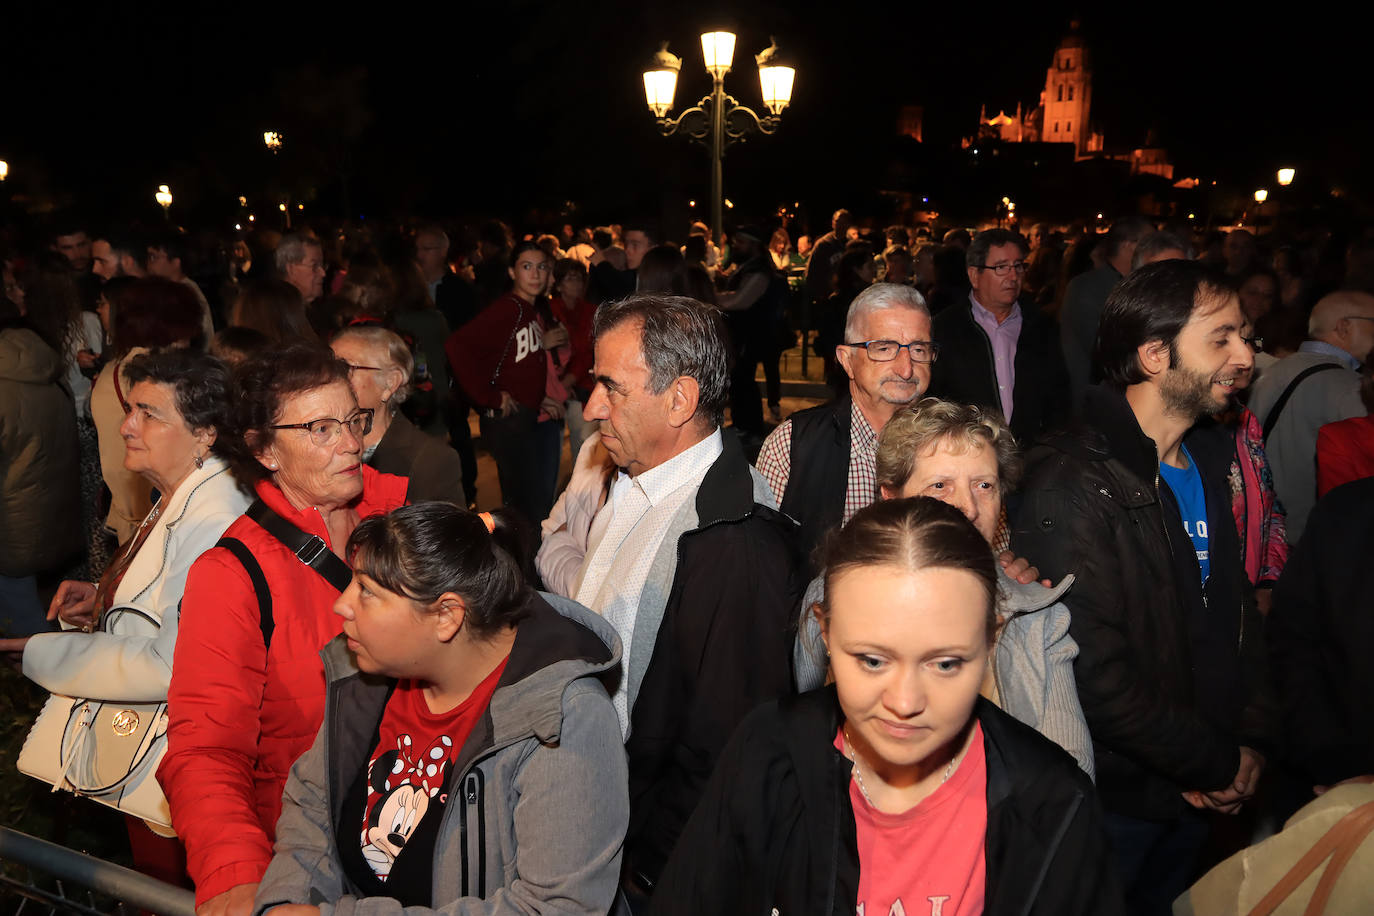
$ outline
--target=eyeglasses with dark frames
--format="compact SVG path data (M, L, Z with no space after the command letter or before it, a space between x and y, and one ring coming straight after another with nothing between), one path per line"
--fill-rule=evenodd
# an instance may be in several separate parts
M845 343L844 346L864 348L870 359L876 362L893 361L901 349L906 349L910 358L913 363L932 363L938 358L939 345L930 341L913 341L904 344L893 340L870 340Z
M371 431L374 413L373 409L360 409L346 419L342 420L335 418L320 418L303 423L272 425L273 430L298 429L307 431L315 445L328 448L337 442L345 425L360 442Z
M991 270L997 277L1006 276L1009 272L1013 271L1018 275L1022 275L1027 271L1027 266L1025 260L1020 260L1010 263L1004 263L993 265L973 265L974 268L980 270Z

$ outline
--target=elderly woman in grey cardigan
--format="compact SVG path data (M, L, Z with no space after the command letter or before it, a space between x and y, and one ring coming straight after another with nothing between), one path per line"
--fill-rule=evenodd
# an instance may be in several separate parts
M1003 497L1019 479L1020 463L1013 435L1000 417L977 407L927 398L916 405L897 412L880 433L876 456L877 481L883 499L917 496L931 496L959 507L992 546L1002 519ZM1068 751L1089 776L1094 776L1092 744L1077 694L1072 668L1079 649L1069 633L1070 612L1059 599L1072 583L1071 575L1052 588L1036 583L1020 584L999 567L1001 622L982 694ZM804 597L794 658L798 688L804 692L824 683L827 664L815 610L824 597L823 579L813 580Z

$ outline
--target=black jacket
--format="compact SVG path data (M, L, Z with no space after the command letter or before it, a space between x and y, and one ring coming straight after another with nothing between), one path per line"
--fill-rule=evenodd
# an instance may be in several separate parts
M381 472L409 478L406 502L434 500L447 501L460 506L466 505L466 496L463 489L461 462L457 454L440 439L423 432L402 415L397 414L367 463Z
M841 715L833 686L766 705L753 713L735 733L662 878L651 910L652 914L754 913L854 915L860 872L854 816L849 793L851 763L833 747ZM982 725L987 765L986 914L1108 914L1125 912L1102 830L1091 783L1063 750L981 698L975 712Z
M1014 365L1013 414L1009 425L1018 442L1025 448L1043 433L1067 421L1070 411L1069 381L1057 325L1034 308L1022 307L1022 328L1018 337ZM985 331L974 321L971 304L966 300L960 305L943 310L933 319L933 335L940 348L938 359L932 366L931 396L1001 411L991 343Z
M1328 784L1374 771L1374 614L1374 596L1368 564L1374 556L1374 481L1372 477L1337 487L1318 502L1275 587L1273 608L1267 620L1270 655L1283 711L1283 732L1290 765L1302 775L1306 785Z
M753 473L734 434L723 435L724 451L708 471L696 495L697 527L681 535L677 547L678 562L653 648L631 712L631 731L628 741L631 817L625 848L626 875L646 889L651 889L699 798L727 740L740 721L759 704L792 692L791 659L796 613L807 579L795 550L793 522L756 501Z
M1222 429L1197 426L1184 438L1201 474L1206 495L1210 534L1211 576L1203 589L1195 553L1169 488L1159 486L1157 446L1141 430L1123 392L1098 385L1087 392L1084 427L1048 437L1029 454L1022 506L1013 526L1012 547L1056 581L1071 571L1078 578L1063 600L1072 613L1071 634L1080 645L1075 672L1082 707L1094 742L1098 788L1106 810L1146 819L1169 820L1182 812L1184 790L1213 791L1227 786L1239 770L1239 745L1264 748L1271 740L1273 717L1260 621L1244 574L1226 479L1234 441Z
M450 331L456 331L474 317L479 312L477 293L474 287L459 275L449 272L439 282L435 296L435 306L443 315Z
M814 564L814 550L827 533L842 522L847 494L851 443L851 425L852 399L847 395L832 401L791 415L790 471L780 506L782 512L799 523L798 542L802 555L811 565L811 573L816 576L820 571Z

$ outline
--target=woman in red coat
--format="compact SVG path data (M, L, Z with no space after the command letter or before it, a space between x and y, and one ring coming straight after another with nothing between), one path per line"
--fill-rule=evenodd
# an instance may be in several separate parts
M307 562L316 551L330 551L343 562L344 545L361 519L404 504L407 479L378 473L361 463L361 442L371 425L371 412L359 409L349 383L348 366L321 345L293 344L271 347L239 366L234 440L227 457L239 481L253 481L257 500L193 566L187 576L168 698L168 750L157 774L169 800L174 828L185 843L199 916L247 916L257 885L270 860L283 788L290 765L311 743L324 718L325 682L319 650L341 630L332 609L340 591ZM276 528L284 523L313 539L300 556L263 525ZM264 582L271 601L270 625L257 595ZM247 549L240 555L222 544L232 539Z

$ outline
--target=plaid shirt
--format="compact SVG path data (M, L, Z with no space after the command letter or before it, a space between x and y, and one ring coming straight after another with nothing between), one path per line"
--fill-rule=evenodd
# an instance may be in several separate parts
M875 501L877 495L876 472L876 447L878 437L856 404L851 404L850 427L850 450L846 492L842 523L846 523L858 510ZM790 476L792 420L788 418L767 437L759 454L756 466L780 505Z

